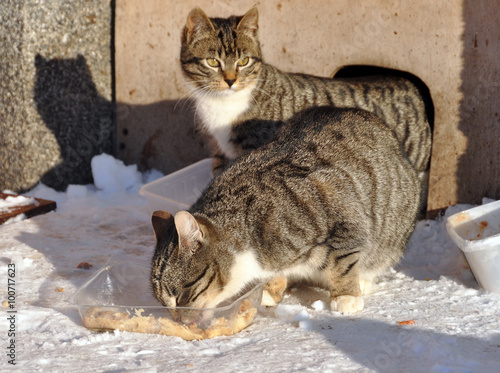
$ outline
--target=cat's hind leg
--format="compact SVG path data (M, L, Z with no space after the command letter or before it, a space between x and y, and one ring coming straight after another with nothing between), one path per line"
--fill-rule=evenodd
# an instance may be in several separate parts
M331 259L330 263L324 269L324 274L327 281L330 292L330 310L337 311L343 314L351 314L360 311L364 308L364 301L362 297L363 291L360 280L359 271L359 250L343 254ZM368 284L363 280L363 287Z
M336 297L332 298L330 305L330 310L339 312L343 314L351 314L360 311L364 308L364 301L361 295L366 295L371 293L373 289L373 276L359 276L359 288L360 294L359 296L347 295L340 295ZM353 286L354 294L358 290Z
M360 296L342 295L336 297L331 300L330 305L330 310L339 312L343 314L352 314L362 310L364 307L364 299Z

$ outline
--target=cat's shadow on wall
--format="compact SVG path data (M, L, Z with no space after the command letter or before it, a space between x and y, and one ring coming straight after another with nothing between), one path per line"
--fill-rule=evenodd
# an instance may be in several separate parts
M114 107L113 103L102 96L98 91L84 57L79 54L77 58L69 59L47 59L38 54L35 59L36 75L34 89L34 99L37 111L45 124L55 137L59 145L61 157L60 163L44 174L41 179L42 183L57 190L64 190L70 184L86 184L92 182L90 163L93 156L104 152L112 154L114 150L115 134L115 126L113 118Z

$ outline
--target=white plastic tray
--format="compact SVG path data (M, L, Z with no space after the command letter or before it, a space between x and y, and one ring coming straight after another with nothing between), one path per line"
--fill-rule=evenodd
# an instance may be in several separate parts
M474 275L481 286L486 290L500 293L500 201L496 201L461 212L450 216L447 220L447 230L451 238L455 243L464 253Z
M176 211L187 210L201 195L203 191L213 177L212 172L212 158L207 158L152 182L140 187L139 194L146 197L150 213L159 210L167 211L174 215Z

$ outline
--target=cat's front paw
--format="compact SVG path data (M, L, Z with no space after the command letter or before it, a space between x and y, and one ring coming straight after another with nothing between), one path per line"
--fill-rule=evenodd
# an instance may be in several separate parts
M364 301L362 297L346 295L342 295L334 298L330 303L330 307L332 311L337 311L343 314L352 314L362 310L364 307Z
M280 302L281 302L284 296L284 293L287 287L287 281L286 277L279 277L271 279L266 285L265 283L264 287L263 296L261 304L265 306L276 306Z
M276 301L273 298L267 290L263 290L261 304L263 306L269 307L273 307L277 305Z

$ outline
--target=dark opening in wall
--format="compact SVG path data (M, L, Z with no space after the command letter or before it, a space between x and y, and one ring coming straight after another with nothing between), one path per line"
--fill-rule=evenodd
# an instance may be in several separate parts
M382 75L399 76L410 80L418 89L425 103L427 117L432 130L434 126L434 107L428 87L421 79L411 73L399 70L367 65L351 65L343 67L334 74L334 77L339 78L349 78L366 76L377 75Z

